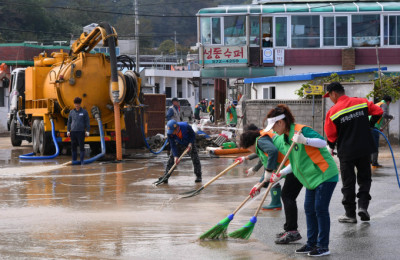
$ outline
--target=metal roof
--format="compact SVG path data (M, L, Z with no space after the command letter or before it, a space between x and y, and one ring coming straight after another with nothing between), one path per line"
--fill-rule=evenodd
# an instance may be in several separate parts
M245 78L244 81L245 84L258 83L272 83L283 82L302 81L306 81L316 79L314 78L325 77L329 76L334 73L335 73L339 75L347 75L374 72L380 70L377 68L368 68L366 69L344 70L340 71L322 72L309 73L301 74L290 75L280 76L276 76L257 78ZM386 71L388 67L383 67L380 69Z
M400 2L321 2L319 3L311 2L309 3L271 3L260 5L243 5L221 6L217 7L200 9L197 15L202 16L211 16L214 14L257 14L280 13L321 13L319 12L328 13L349 13L372 12L385 12L400 11Z

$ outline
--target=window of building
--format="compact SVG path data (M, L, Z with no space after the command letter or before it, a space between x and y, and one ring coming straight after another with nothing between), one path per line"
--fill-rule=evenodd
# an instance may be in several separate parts
M271 86L269 87L263 88L263 99L275 99L275 86Z
M305 48L320 47L320 33L319 16L313 15L308 16L292 16L291 29L292 47L297 48Z
M211 19L208 17L202 17L201 19L200 17L200 21L201 39L201 43L204 44L211 44Z
M384 45L400 45L400 16L384 16Z
M257 46L261 45L260 44L260 18L257 16L251 16L250 19L250 45Z
M201 39L201 43L204 44L221 44L221 38L222 40L221 31L221 18L202 17L200 20Z
M373 47L380 44L380 15L370 14L368 15L352 15L352 47Z
M272 17L262 17L262 47L273 47L273 32L272 21Z
M276 37L275 42L275 46L280 47L286 47L287 45L287 17L276 17L275 20L275 33Z
M221 19L219 18L213 18L211 19L212 23L212 43L215 44L221 44Z
M225 17L224 18L224 41L225 45L246 45L246 17L244 16L227 16Z
M347 46L348 44L348 20L346 16L339 16L333 17L323 17L323 45L326 46Z

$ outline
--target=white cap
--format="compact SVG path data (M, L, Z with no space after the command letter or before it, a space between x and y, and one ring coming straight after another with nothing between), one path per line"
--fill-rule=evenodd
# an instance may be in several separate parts
M266 128L265 129L266 132L270 131L273 127L276 122L284 118L285 118L285 114L281 114L281 115L271 118L268 118L267 121L268 123Z

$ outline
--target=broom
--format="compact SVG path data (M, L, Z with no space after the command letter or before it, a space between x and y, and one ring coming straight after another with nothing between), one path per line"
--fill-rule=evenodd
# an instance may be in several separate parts
M249 222L239 229L229 234L229 237L236 238L246 239L247 241L251 235L257 221L257 216L262 207L262 206L274 183L270 183L267 188L267 190L263 196L259 206L256 211L254 215L250 220ZM276 172L280 172L293 148L296 143L294 142L293 141L289 149L284 158L280 164ZM263 180L266 181L268 180Z
M240 161L236 161L228 167L213 178L205 184L200 188L195 190L190 191L179 194L179 195L183 195L179 198L187 198L192 197L197 195L204 189L216 180L222 176L230 170L240 164Z
M234 212L222 220L216 225L206 232L201 235L200 238L201 240L208 239L223 239L227 237L227 230L229 223L233 220L234 216L243 206L251 197L249 194L246 199L236 208Z
M167 173L160 177L157 181L153 183L153 186L157 186L161 184L170 177L174 169L176 168L177 164L178 163L174 163L174 164L168 172L169 173ZM190 147L186 148L180 157L179 156L178 162L188 153L189 149L189 148Z

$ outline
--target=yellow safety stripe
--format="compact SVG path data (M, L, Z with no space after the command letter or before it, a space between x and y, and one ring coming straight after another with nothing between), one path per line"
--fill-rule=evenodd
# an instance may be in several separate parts
M351 112L358 109L367 108L368 106L368 104L366 103L362 103L344 109L339 111L330 117L330 118L332 121L336 119L340 116L347 113Z

